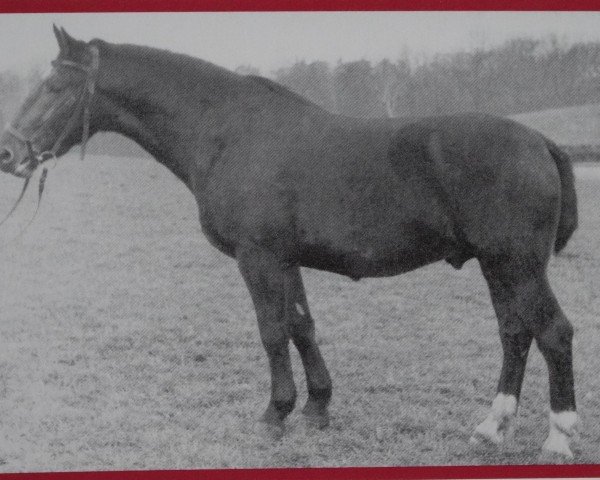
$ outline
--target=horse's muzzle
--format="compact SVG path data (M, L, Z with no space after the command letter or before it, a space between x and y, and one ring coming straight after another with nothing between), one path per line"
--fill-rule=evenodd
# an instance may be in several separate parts
M2 148L0 151L0 167L9 166L11 165L11 162L14 157L14 154L12 150L8 148Z
M17 166L15 159L15 155L12 149L4 147L0 149L0 171L8 173L15 174L15 170Z
M0 152L0 171L11 174L18 177L25 178L29 178L34 170L32 163L28 157L24 159L19 163L15 162L12 152L7 149L2 149Z
M37 164L35 154L32 157L32 152L26 152L12 150L13 145L7 145L5 142L4 146L0 147L0 171L7 173L23 178L28 178L35 169Z

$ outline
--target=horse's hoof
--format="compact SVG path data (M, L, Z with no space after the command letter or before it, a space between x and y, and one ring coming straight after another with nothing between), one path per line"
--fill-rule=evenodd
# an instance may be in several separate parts
M549 450L543 447L538 459L538 463L543 464L567 464L572 463L574 458L573 454L567 445L567 450L560 452Z
M326 413L318 415L312 414L304 414L306 423L309 428L314 429L322 430L328 427L330 423L329 415Z
M479 423L469 441L472 446L500 447L508 437L512 434L512 430L508 427L508 422L504 422L504 424L501 428L497 421L486 419L480 425Z
M493 446L498 447L503 444L507 437L513 435L513 425L515 416L517 409L517 399L512 395L508 395L503 393L499 393L494 400L489 415L476 428L470 440L470 445L476 445Z
M542 452L538 459L544 463L569 463L574 457L570 445L573 440L577 441L579 435L578 428L579 421L576 412L572 411L557 413L550 412L550 429L549 434L542 447Z
M572 460L574 456L569 445L569 441L567 436L563 434L557 434L555 435L551 434L544 443L542 447L542 451L539 458L540 460L544 460L544 463L557 463L561 464Z
M258 436L268 441L278 441L282 439L284 435L285 431L285 426L283 421L277 422L268 422L264 420L260 420L256 426L256 432Z
M326 408L318 407L314 403L308 402L307 403L302 410L302 414L303 414L306 420L307 426L311 428L315 428L320 430L324 429L328 427L330 423L329 415Z
M493 448L494 449L499 448L501 444L500 442L496 442L489 438L481 435L475 432L469 439L469 444L473 447Z

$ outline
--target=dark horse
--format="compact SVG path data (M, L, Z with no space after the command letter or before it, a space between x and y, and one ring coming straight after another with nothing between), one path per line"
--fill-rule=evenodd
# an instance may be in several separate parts
M25 102L0 139L0 169L26 179L45 159L62 154L97 131L116 131L133 139L184 182L196 197L202 230L215 248L236 259L255 306L261 338L270 363L271 399L261 421L273 431L282 431L284 419L295 406L296 394L288 350L290 339L302 356L309 397L303 411L310 422L322 428L328 424L327 408L332 394L331 380L317 343L300 271L301 266L334 272L355 279L396 275L443 259L459 269L467 259L477 258L487 282L497 317L504 356L497 393L488 417L475 429L472 442L502 443L516 413L528 352L534 337L548 365L550 390L550 433L542 449L553 454L572 456L569 444L577 422L572 365L572 327L557 302L546 275L550 254L563 248L577 226L576 196L571 161L551 142L538 133L509 120L476 113L412 120L363 120L334 115L269 80L254 76L241 76L198 59L145 47L112 44L99 40L81 42L54 27L61 51L51 72Z

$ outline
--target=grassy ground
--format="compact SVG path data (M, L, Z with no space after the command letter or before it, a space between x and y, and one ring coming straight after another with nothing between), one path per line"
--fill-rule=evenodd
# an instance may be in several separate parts
M547 431L547 373L538 350L531 351L515 439L503 452L475 451L467 444L472 428L487 414L499 372L500 350L496 322L478 266L472 260L459 272L442 263L391 279L353 282L339 276L312 271L304 271L313 313L317 319L319 340L334 381L331 428L323 432L306 431L298 410L290 415L287 434L280 442L266 441L255 434L254 422L267 403L268 373L249 298L233 261L212 249L202 237L192 196L166 171L151 160L90 158L83 163L67 157L50 174L40 216L19 240L9 242L36 206L34 190L15 217L0 229L0 412L0 467L1 471L278 466L534 463ZM600 168L592 166L577 168L581 226L563 256L552 260L550 276L562 305L576 327L575 365L578 398L583 430L576 461L600 463L600 355L600 297ZM3 213L18 193L20 181L5 175L0 177L0 203ZM299 360L294 351L295 373L302 403L306 394Z

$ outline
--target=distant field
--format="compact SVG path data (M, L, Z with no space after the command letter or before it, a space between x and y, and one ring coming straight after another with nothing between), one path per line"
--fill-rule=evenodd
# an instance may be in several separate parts
M473 428L488 412L499 373L501 353L495 319L478 265L471 260L458 272L442 262L392 279L354 281L313 270L304 272L319 339L334 382L331 428L320 433L305 429L298 409L290 415L287 434L280 442L266 441L254 433L254 422L266 405L269 387L266 357L260 344L251 303L234 262L210 247L201 235L193 196L168 172L150 159L90 157L83 163L73 157L62 159L48 177L46 196L38 218L18 241L8 241L30 217L36 202L34 189L16 216L0 230L0 309L0 471L41 470L138 469L256 466L392 465L534 463L547 431L548 389L546 367L535 347L530 357L515 440L501 452L474 451L467 443ZM578 463L600 463L600 221L600 167L580 166L576 169L580 204L580 227L564 254L551 261L550 278L562 305L576 327L575 360L578 403L583 422L582 438L576 449ZM0 175L0 210L5 213L19 192L20 180ZM300 407L305 399L305 384L297 354L293 353Z
M526 125L539 131L557 143L563 145L600 145L600 104L588 104L588 105L569 107L558 109L552 109L520 114L512 116L512 118Z
M600 162L600 144L595 145L581 145L577 146L573 145L562 145L560 146L569 156L574 163L587 162Z

